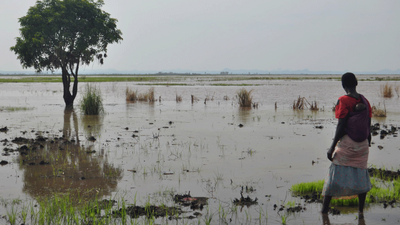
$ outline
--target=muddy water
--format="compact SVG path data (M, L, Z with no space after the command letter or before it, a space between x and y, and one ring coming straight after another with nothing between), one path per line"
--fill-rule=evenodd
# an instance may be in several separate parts
M54 193L71 193L90 198L96 195L104 198L121 194L132 203L137 197L137 204L145 203L150 195L153 204L164 202L162 192L171 191L182 194L190 192L192 196L209 197L209 211L215 214L213 221L216 225L224 220L218 217L219 207L231 208L233 199L240 198L241 186L254 189L244 194L258 199L258 205L242 208L226 217L231 224L281 224L281 218L272 205L293 201L304 204L303 200L291 196L289 190L293 184L324 179L330 163L324 156L333 136L336 123L331 109L340 95L344 94L340 82L324 80L287 80L218 82L234 84L253 84L247 90L253 89L253 100L258 103L258 108L243 110L238 107L235 95L241 86L210 86L216 82L192 79L185 79L190 86L158 85L131 83L98 83L104 99L105 114L101 116L84 116L79 111L79 94L73 112L64 112L61 84L38 83L26 84L0 84L0 107L29 107L25 110L12 111L5 109L0 112L0 128L7 126L8 132L0 132L0 140L22 137L32 140L40 136L60 141L63 136L71 141L66 149L58 142L57 151L49 150L54 148L45 147L41 154L25 156L16 152L1 156L1 160L5 160L11 163L0 167L0 186L2 199L34 199ZM400 153L399 138L391 136L381 139L377 135L371 148L369 164L398 170ZM359 84L358 91L366 96L374 106L385 102L389 117L374 122L400 126L400 99L396 96L390 99L384 99L379 96L380 81L364 81ZM386 224L397 224L400 219L398 207L385 209L379 204L369 206L366 210L365 224L378 224L384 220ZM318 214L321 204L306 204L307 211L288 215L288 224L323 224L322 217ZM126 103L125 92L127 87L142 93L154 86L157 101L153 103ZM291 106L298 96L306 97L310 101L316 101L322 112L292 111ZM329 217L332 224L358 224L356 217L357 208L343 208L344 215ZM1 148L17 148L24 145L7 142ZM79 93L84 92L84 83L80 83ZM182 96L182 102L176 102L176 95ZM1 205L0 214L4 215L6 209ZM191 94L197 99L192 105ZM186 223L198 224L196 219ZM259 221L260 209L263 215ZM315 126L324 126L320 130ZM200 213L206 214L205 209Z

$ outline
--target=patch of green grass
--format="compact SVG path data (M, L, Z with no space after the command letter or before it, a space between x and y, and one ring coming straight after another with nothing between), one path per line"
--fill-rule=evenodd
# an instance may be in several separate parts
M323 187L324 183L324 180L320 180L318 181L308 182L300 183L292 185L291 190L293 192L299 194L304 194L314 192L322 192Z
M392 181L387 181L372 177L369 179L371 180L372 188L367 195L366 202L367 204L377 202L383 201L400 200L400 178ZM324 180L320 180L318 181L301 183L292 185L291 190L294 194L302 195L314 192L321 193L324 185ZM358 198L343 199L339 198L337 199L333 198L331 201L331 206L358 206Z
M35 108L33 107L15 107L9 106L7 107L0 107L0 111L9 111L13 112L18 111L25 111L32 110Z
M103 104L102 101L101 92L99 88L95 86L88 84L87 83L86 88L80 103L80 108L82 112L86 115L98 115L104 112Z

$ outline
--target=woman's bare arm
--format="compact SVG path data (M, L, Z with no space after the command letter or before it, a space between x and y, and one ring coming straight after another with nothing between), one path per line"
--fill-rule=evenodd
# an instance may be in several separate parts
M332 144L328 150L327 154L327 158L331 161L333 160L332 156L335 149L336 145L341 138L346 134L345 128L347 121L347 117L345 118L340 118L337 125L335 135Z

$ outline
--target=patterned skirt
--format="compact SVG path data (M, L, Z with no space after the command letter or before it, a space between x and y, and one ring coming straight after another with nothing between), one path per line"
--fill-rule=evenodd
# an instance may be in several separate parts
M329 171L326 177L322 193L323 196L332 196L336 197L343 196L349 196L356 195L368 192L372 187L369 176L368 169L363 169L354 167L331 164Z

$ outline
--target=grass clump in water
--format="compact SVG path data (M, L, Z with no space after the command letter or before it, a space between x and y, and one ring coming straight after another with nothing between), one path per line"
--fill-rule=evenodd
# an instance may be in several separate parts
M386 85L381 85L380 88L380 92L383 97L388 98L392 98L393 96L393 85L392 85L388 83L384 84Z
M135 102L137 99L137 91L130 90L127 86L126 91L126 101L128 101Z
M303 109L308 108L313 111L318 111L319 109L318 105L316 101L308 102L308 100L304 97L299 96L297 100L294 100L292 108L294 109L292 110L305 110Z
M100 90L98 87L88 84L87 83L86 88L80 103L80 108L82 112L86 115L98 115L104 112L103 104Z
M252 94L251 94L253 90L248 91L244 87L237 92L238 102L240 107L251 107L252 105Z
M128 88L126 90L126 100L132 102L140 101L151 102L155 102L155 100L154 87L152 87L146 92L142 93L138 93L138 91L133 91Z
M152 87L146 92L138 94L138 101L153 102L155 102L155 100L154 87Z
M384 103L383 105L383 110L380 106L380 104L377 105L379 106L372 106L372 113L373 117L386 117L386 108Z

